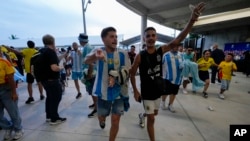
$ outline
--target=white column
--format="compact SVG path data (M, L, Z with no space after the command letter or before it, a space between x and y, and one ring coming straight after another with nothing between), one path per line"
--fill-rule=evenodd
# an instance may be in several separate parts
M141 16L141 41L140 50L141 48L144 43L143 38L145 28L146 30L147 24L147 17L148 16L145 15Z

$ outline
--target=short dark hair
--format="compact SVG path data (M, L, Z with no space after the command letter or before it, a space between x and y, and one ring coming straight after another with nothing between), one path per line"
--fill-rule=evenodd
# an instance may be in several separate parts
M131 45L131 48L135 48L135 46L133 45Z
M189 45L190 46L185 47L188 49L189 48L194 49L194 47Z
M54 37L51 35L47 34L43 36L42 40L44 45L54 45L55 41Z
M30 48L34 48L35 47L35 43L33 41L29 40L28 42L27 40L27 46Z
M113 27L107 27L103 29L101 33L101 38L103 38L107 36L109 34L107 33L113 31L116 32L116 29Z
M232 58L234 58L234 54L232 53L230 53L226 54L232 56Z
M150 30L152 30L156 32L156 29L153 27L148 27L144 30L144 34L145 33Z
M203 53L204 56L206 52L212 53L211 52L210 50L204 50Z

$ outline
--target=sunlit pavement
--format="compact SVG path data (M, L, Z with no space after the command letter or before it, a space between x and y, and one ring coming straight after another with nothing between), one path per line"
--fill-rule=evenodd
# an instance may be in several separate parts
M250 91L250 78L247 78L246 76L239 72L232 78L230 90L225 92L225 100L218 99L218 93L221 85L216 84L211 84L207 92L209 97L206 99L201 96L202 89L195 94L192 93L191 89L191 85L188 85L189 94L182 94L182 85L174 105L176 113L172 113L167 110L160 110L155 122L155 135L157 141L164 141L168 140L173 141L229 141L229 125L234 124L250 124L250 94L247 92ZM22 122L24 131L24 136L19 140L26 141L104 141L108 141L110 125L110 117L107 118L105 129L102 130L99 126L97 118L88 118L87 115L92 111L88 107L88 105L92 104L91 97L86 93L84 85L80 83L83 96L76 101L75 97L77 93L74 87L73 80L68 80L69 84L62 98L59 108L60 116L67 118L67 121L61 124L52 126L46 121L45 112L45 100L39 100L39 93L36 85L34 83L33 87L35 102L31 104L24 104L28 97L26 82L20 83L18 87L19 99L19 107L22 118ZM134 99L131 86L130 87L130 110L123 115L120 122L120 127L116 141L148 141L147 128L140 128L138 124L138 113L143 112L142 104L135 102ZM2 129L0 132L0 137L3 138L4 132ZM209 106L213 108L213 111L208 109ZM137 78L138 85L139 87L139 79Z

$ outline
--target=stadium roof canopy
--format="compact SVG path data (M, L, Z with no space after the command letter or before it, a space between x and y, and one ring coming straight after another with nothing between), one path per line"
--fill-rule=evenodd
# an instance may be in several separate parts
M199 19L199 21L195 23L194 28L193 26L192 32L201 34L209 31L228 28L241 26L246 25L250 25L250 0L203 0L206 4L206 8ZM117 0L117 2L139 15L148 17L147 19L164 26L179 30L182 30L190 17L191 13L189 6L191 4L196 4L200 1L194 0Z

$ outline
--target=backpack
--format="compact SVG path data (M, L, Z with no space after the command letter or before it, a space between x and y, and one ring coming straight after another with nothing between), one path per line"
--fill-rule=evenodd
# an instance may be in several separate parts
M45 73L43 72L44 68L44 59L45 59L44 55L45 49L42 49L40 50L34 54L33 55L31 58L30 63L31 67L30 65L31 74L35 77L38 82L42 80L45 76L44 77Z

